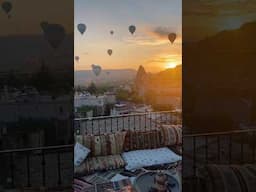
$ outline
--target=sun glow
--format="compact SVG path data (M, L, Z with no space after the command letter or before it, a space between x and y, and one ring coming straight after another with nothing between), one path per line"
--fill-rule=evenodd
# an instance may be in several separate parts
M166 69L171 68L175 68L177 65L177 63L173 62L168 62L165 67Z

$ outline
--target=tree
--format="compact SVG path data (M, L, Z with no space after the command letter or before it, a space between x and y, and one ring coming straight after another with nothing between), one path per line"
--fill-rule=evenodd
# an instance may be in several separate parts
M145 101L147 104L154 105L156 102L156 94L153 90L151 91L147 91L145 94Z
M170 111L174 110L174 107L171 105L161 105L153 104L152 106L155 111Z
M49 91L51 90L51 88L54 84L54 80L48 68L44 63L42 60L42 64L40 70L35 74L33 76L31 80L32 85L34 85L38 90Z
M96 94L97 93L97 89L96 85L92 82L91 83L88 87L87 90L90 94Z
M143 102L143 98L139 96L135 91L134 93L132 93L131 97L131 101L137 104L142 104Z
M119 89L116 94L116 96L117 100L121 100L126 101L129 99L130 95L128 91L127 90Z
M75 87L75 91L80 92L82 91L82 89L79 85Z

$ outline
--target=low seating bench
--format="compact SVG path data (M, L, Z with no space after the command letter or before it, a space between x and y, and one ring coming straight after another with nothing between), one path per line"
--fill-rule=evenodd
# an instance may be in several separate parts
M155 130L141 131L122 131L114 133L98 135L75 135L75 141L81 144L90 150L89 156L78 166L75 166L74 172L75 176L84 176L92 173L96 171L101 171L112 170L126 167L126 163L122 155L125 152L129 152L139 150L146 150L163 148L167 147L179 155L181 155L182 135L182 130L181 125L162 125L160 129Z

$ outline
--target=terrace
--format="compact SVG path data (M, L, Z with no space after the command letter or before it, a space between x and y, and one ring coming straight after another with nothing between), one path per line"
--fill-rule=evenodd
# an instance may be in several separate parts
M71 190L73 175L73 145L64 145L60 146L55 146L21 149L0 151L1 166L5 169L5 174L0 180L0 186L8 188L32 188L45 187L54 189ZM248 130L242 130L221 132L194 134L187 134L183 135L183 183L187 183L187 187L191 190L198 191L199 186L195 179L198 173L198 169L204 166L212 163L217 164L224 164L228 165L235 164L256 163L256 156L255 152L256 144L254 140L256 133L255 129ZM94 134L113 133L122 130L140 130L144 131L151 130L156 130L160 128L161 124L181 124L181 113L166 111L168 112L158 112L131 114L123 115L75 119L74 125L75 135L84 134Z
M73 175L73 145L63 145L61 146L54 146L0 151L1 166L5 169L5 174L0 180L0 186L8 188L18 187L19 188L31 188L46 187L54 189L71 190ZM256 134L256 129L250 129L248 130L242 130L222 132L194 134L187 134L183 135L183 181L190 190L197 191L198 185L194 183L198 173L198 169L208 164L224 164L228 165L235 164L256 163L255 149L256 147L254 139ZM122 130L156 130L163 124L181 124L181 114L168 111L166 112L157 112L133 114L103 117L83 118L75 119L74 126L75 134L94 134L111 133Z
M0 155L2 160L1 164L6 168L6 171L4 177L0 179L0 185L11 188L14 187L24 188L39 187L43 187L65 189L71 188L72 184L71 182L73 178L73 145L64 145L60 146L40 147L37 148L21 149L0 151ZM113 133L122 130L136 130L145 131L158 129L163 124L181 124L181 114L177 112L163 111L165 112L159 112L143 113L112 116L108 116L88 118L83 118L75 119L74 124L74 134L94 134Z
M183 135L183 178L183 182L185 187L184 191L191 191L195 192L206 191L201 187L203 186L198 176L200 176L200 169L208 165L217 165L224 166L228 165L228 167L231 165L240 166L248 164L255 164L256 160L255 152L256 144L255 139L256 133L256 129L247 129L243 130L237 130L221 132L206 133L192 134L187 134Z
M157 161L150 165L142 165L141 162L147 162L147 159L151 159L159 155L153 155L149 156L145 153L145 156L141 157L136 154L136 158L139 162L134 166L139 165L134 173L126 166L122 165L121 166L110 163L110 168L106 162L120 162L125 161L126 165L133 161L125 160L124 153L143 153L148 151L147 149L152 149L152 153L162 147L167 147L178 154L180 154L181 144L181 133L168 132L168 139L171 139L173 143L169 145L164 145L164 138L158 137L158 134L164 134L163 130L163 126L168 126L168 131L173 128L169 126L180 125L182 122L181 113L169 111L162 111L158 112L137 113L111 116L105 116L89 118L83 118L75 119L75 128L76 140L91 150L91 154L82 165L75 169L75 184L80 187L83 186L89 191L95 187L96 187L96 191L102 191L108 189L109 185L116 185L112 182L117 181L122 182L123 178L125 183L131 182L131 185L139 187L139 178L146 176L141 181L147 178L148 187L154 184L153 177L152 175L160 170L168 174L176 174L171 176L179 181L175 185L177 190L181 185L180 171L176 171L181 165L179 161L175 161L171 162L171 158L162 158L167 162L158 164ZM112 146L120 145L122 149L112 156L112 153L108 154L109 149L112 150ZM119 137L123 133L125 133L125 138L124 140ZM126 138L128 138L128 150L126 143ZM162 140L159 146L157 139ZM81 184L81 180L85 181L85 185ZM181 127L177 127L181 132ZM122 146L126 144L126 148ZM166 154L170 154L167 150ZM111 160L106 159L111 157ZM95 153L96 149L98 154ZM141 188L143 185L141 182ZM144 189L147 191L150 189Z

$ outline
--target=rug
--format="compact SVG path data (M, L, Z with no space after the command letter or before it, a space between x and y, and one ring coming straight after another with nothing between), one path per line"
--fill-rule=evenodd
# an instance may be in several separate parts
M92 184L81 179L79 179L75 178L73 182L73 188L74 192L95 192L95 185Z
M130 180L128 179L123 179L123 180L112 182L110 182L99 184L96 185L97 192L136 192L132 185Z

